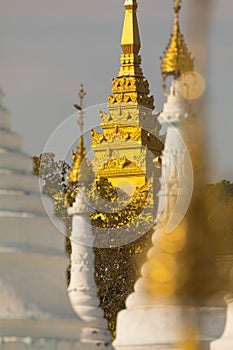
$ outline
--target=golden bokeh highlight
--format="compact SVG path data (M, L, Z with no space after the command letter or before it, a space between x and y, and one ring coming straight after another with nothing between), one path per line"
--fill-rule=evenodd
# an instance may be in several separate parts
M185 247L187 236L187 223L185 219L170 233L167 233L165 223L158 225L157 230L157 236L155 240L156 249L151 252L148 263L148 284L147 286L148 292L159 298L170 298L175 296L177 288L181 285L184 284L187 279L188 273L187 265L181 268L178 262L177 255Z
M185 245L186 241L187 223L184 219L183 222L178 226L170 233L167 233L162 236L158 238L156 243L161 250L168 253L173 254L177 253L182 250L182 249Z
M148 283L147 288L148 292L152 295L157 297L158 299L161 298L169 298L173 296L175 292L175 284L168 283L164 283L156 284L152 282L150 283Z
M175 279L176 273L176 264L175 260L173 256L168 254L158 254L149 262L151 271L151 276L153 280L158 282L165 283L171 282Z
M187 328L185 327L182 333L183 333L183 337L182 335L183 341L177 343L176 345L177 349L184 350L198 350L199 348L199 338L197 329L194 328L196 327L191 328L190 326L187 326ZM189 321L191 320L187 320L187 324Z
M203 94L205 90L206 86L205 80L203 76L199 73L194 71L195 72L189 71L191 72L186 72L181 75L179 79L179 91L181 95L185 98L189 100L192 100L200 98Z

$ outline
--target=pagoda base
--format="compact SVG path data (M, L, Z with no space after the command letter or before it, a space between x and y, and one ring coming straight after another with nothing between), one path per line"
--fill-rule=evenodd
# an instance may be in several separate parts
M4 320L0 319L0 350L77 350L109 350L113 349L111 345L103 339L96 341L96 335L92 342L89 334L87 341L81 338L88 332L84 322L78 320L64 319L31 320L33 319L24 320L16 319Z
M192 326L200 329L199 339L201 343L201 350L205 350L209 349L209 344L213 339L217 339L221 334L224 328L225 320L225 308L215 307L192 307L170 306L153 306L153 308L147 308L135 310L124 310L119 313L117 323L117 337L113 344L116 350L143 350L147 349L166 350L181 350L181 343L184 334L191 331Z
M113 350L110 332L106 329L106 330L99 328L90 327L84 326L82 329L81 333L80 342L84 345L91 346L90 350L91 349L106 350Z
M210 348L212 350L232 350L233 348L233 294L229 300L227 300L227 309L226 324L225 329L220 339L218 339L212 342Z

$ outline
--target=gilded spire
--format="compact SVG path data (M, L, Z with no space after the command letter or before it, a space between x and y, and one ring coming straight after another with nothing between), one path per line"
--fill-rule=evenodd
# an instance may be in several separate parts
M85 177L90 175L89 172L91 166L89 162L86 157L86 150L84 145L83 134L84 117L83 110L83 100L86 94L83 87L82 83L78 94L80 99L80 105L76 105L75 103L74 107L78 110L79 116L78 123L80 127L80 136L76 152L72 151L72 154L73 164L69 173L68 178L69 188L72 189L77 186L78 181L85 182Z
M164 57L162 58L161 67L162 76L164 81L166 80L167 76L172 75L178 77L183 73L190 71L193 71L194 67L194 60L191 56L191 54L185 42L184 37L181 33L180 28L179 19L179 15L181 8L181 0L174 0L174 24L173 33L172 33L167 47L164 53ZM166 86L164 83L164 89Z
M86 156L86 152L83 140L83 135L81 135L79 139L79 140L76 153L73 151L72 150L72 155L73 165L69 173L68 178L69 183L74 184L72 183L77 183L79 178L80 172L80 168L82 163Z
M113 96L109 96L109 108L118 103L124 104L124 103L128 104L141 105L151 109L154 109L154 100L153 96L149 96L150 91L148 81L144 78L141 66L141 58L139 54L140 48L141 47L139 30L137 18L137 8L138 6L136 0L126 0L124 5L125 7L125 16L122 34L121 46L123 53L121 56L121 66L118 77L113 79L113 86L112 90Z
M122 50L124 54L138 54L140 50L141 45L138 25L136 11L138 6L136 0L126 0L124 5L126 10L124 23L122 35L121 46Z

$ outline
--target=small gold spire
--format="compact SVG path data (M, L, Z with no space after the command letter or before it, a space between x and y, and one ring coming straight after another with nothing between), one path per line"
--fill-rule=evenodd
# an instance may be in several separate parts
M124 54L138 54L141 46L140 39L138 24L137 20L136 11L138 6L136 0L126 0L124 5L126 10L125 18L124 23L122 35L121 46Z
M81 170L85 171L86 173L87 168L91 166L89 162L86 157L86 150L84 145L83 134L84 117L83 110L83 100L86 94L85 90L84 92L83 84L81 84L80 91L79 89L78 95L80 99L80 105L76 105L75 103L74 107L79 111L79 118L78 123L80 127L80 136L76 152L72 151L72 156L73 164L70 171L68 175L68 184L70 189L71 189L75 186L77 186L77 184L81 177L85 177Z
M112 90L113 96L109 96L109 109L117 104L126 104L141 105L150 109L154 109L154 100L153 96L149 96L150 91L148 81L144 78L141 66L141 57L139 53L141 46L139 30L137 18L137 10L138 6L136 0L126 0L124 4L125 8L125 16L122 34L121 45L123 53L121 56L121 65L118 77L113 79L112 86L113 84Z
M161 70L164 83L164 89L166 89L165 81L168 75L172 75L175 77L179 77L183 73L190 71L193 71L194 67L194 60L191 56L191 54L185 42L184 37L181 33L180 28L179 19L179 15L181 8L181 0L174 0L174 24L173 33L172 33L167 47L164 53L164 57L162 58L161 65Z
M78 182L79 177L80 169L82 162L85 158L86 154L86 152L83 140L83 135L81 135L79 139L79 140L76 153L73 151L72 150L72 155L73 165L69 173L68 178L69 184L73 184Z

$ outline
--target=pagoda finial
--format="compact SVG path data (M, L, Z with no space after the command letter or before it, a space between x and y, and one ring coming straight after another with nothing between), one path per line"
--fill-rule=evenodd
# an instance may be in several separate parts
M179 17L179 13L181 8L181 0L174 0L174 11L176 16Z
M79 117L78 124L80 127L80 134L82 138L83 132L83 127L84 123L83 116L83 102L85 95L86 97L86 92L85 92L83 84L80 85L80 91L79 89L78 95L80 99L80 105L75 104L74 106L79 112Z
M80 137L78 143L76 152L72 151L72 156L73 164L67 177L69 190L67 194L67 201L69 205L75 200L76 190L79 182L84 183L88 181L91 177L91 171L92 173L91 165L86 156L86 150L84 145L83 134L84 117L83 106L83 101L86 94L83 84L81 84L80 89L78 95L80 99L80 105L75 104L74 106L77 110L79 115L78 124L80 128Z
M173 33L172 33L167 47L164 53L164 57L162 59L161 66L161 70L164 83L163 87L166 92L166 85L165 81L168 75L172 75L177 78L183 73L190 71L193 71L194 67L194 60L191 55L190 51L189 51L184 39L184 36L181 34L179 20L179 15L181 8L181 0L174 0L174 22Z
M121 67L117 78L113 80L112 84L113 86L112 91L113 95L109 97L109 108L114 107L118 104L122 105L123 104L140 105L153 110L154 106L154 100L153 96L149 96L150 91L149 88L149 83L144 78L141 66L141 58L139 54L141 46L138 22L137 19L137 10L138 6L136 0L125 0L124 6L125 8L125 15L122 33L121 46L123 52L121 56Z
M86 94L83 84L81 83L78 95L80 99L80 105L75 104L74 106L78 111L79 116L78 123L78 124L80 128L80 136L77 151L76 153L72 152L73 162L74 162L73 167L69 175L69 177L71 177L73 181L71 182L75 182L78 181L78 174L81 163L84 158L86 154L83 138L83 130L84 120L83 105L83 101Z
M126 0L124 5L126 10L123 29L122 34L121 46L124 54L138 54L140 50L141 45L140 40L139 28L138 25L136 12L138 6L136 0Z

